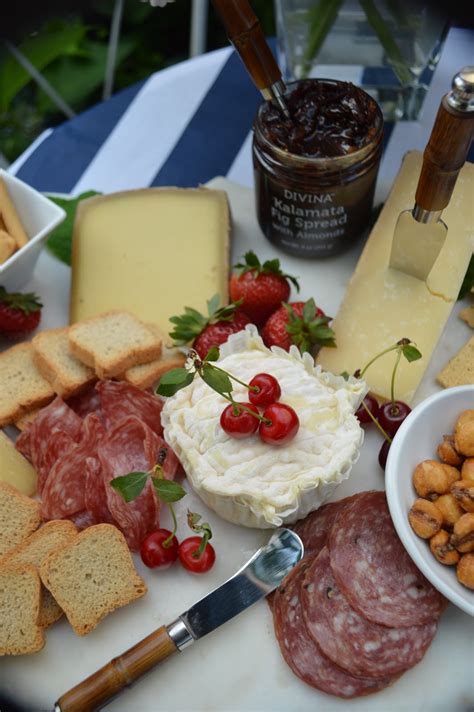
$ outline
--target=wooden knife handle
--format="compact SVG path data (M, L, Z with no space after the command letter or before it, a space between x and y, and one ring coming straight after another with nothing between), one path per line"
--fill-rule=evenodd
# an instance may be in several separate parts
M268 88L281 79L281 72L267 43L260 24L251 7L248 0L212 0L213 5L225 27L229 39L236 49L245 65L258 89Z
M144 674L156 665L178 651L165 626L164 625L118 657L114 659L73 688L61 696L56 703L56 710L63 712L91 712L102 707L121 691L125 687L129 686Z
M441 211L448 205L460 170L465 162L472 141L474 128L474 112L466 112L455 109L449 105L445 95L438 111L430 138L423 155L423 163L415 198L417 205L428 211Z

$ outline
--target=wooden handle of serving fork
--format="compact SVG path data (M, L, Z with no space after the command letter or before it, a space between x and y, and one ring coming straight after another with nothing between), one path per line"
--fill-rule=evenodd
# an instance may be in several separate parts
M56 703L55 712L92 712L102 707L126 687L131 685L144 674L159 663L178 651L174 642L169 635L166 627L163 626L117 657L60 697Z

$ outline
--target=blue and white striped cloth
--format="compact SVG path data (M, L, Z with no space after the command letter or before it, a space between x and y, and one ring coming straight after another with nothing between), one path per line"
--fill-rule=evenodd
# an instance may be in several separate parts
M157 73L54 129L47 130L11 167L11 171L31 185L43 191L75 194L91 189L106 192L149 186L197 186L219 174L244 185L252 185L251 146L251 125L261 99L236 54L228 47L179 64ZM473 47L474 32L453 28L449 33L438 65L432 78L420 120L416 122L398 122L388 134L376 197L383 199L398 169L403 152L413 148L423 149L427 141L441 97L449 88L453 76L463 65L474 64Z

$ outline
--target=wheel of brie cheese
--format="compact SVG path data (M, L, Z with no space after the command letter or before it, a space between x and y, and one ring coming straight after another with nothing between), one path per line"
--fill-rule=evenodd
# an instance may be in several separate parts
M231 336L220 350L220 358L215 364L247 384L257 373L268 372L278 379L282 392L280 400L294 408L299 418L300 427L296 437L284 446L278 447L263 443L257 434L241 440L232 439L220 426L219 419L228 402L198 377L189 385L167 399L162 412L165 439L177 454L195 491L210 508L228 521L249 527L270 528L295 522L328 500L340 482L347 479L363 442L363 431L354 413L366 393L365 382L351 377L347 380L322 370L308 353L302 355L294 345L289 353L277 347L267 349L253 324L244 330ZM246 388L234 383L233 397L238 401L248 401Z

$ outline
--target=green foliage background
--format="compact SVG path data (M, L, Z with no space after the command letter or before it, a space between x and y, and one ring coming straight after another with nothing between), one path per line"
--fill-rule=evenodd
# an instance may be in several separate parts
M9 38L45 76L77 113L101 100L111 18L114 4L113 0L96 0L95 2L55 3L52 13L48 4L38 2L33 16L25 14L25 21L16 25ZM178 0L162 8L155 8L138 0L126 0L115 74L114 93L146 77L154 72L187 58L188 54L191 7L191 0ZM0 48L0 150L9 161L14 160L45 127L55 125L66 119L2 44ZM227 45L225 33L211 5L209 12L207 50ZM273 3L269 0L252 0L252 5L260 20L267 35L275 34Z

